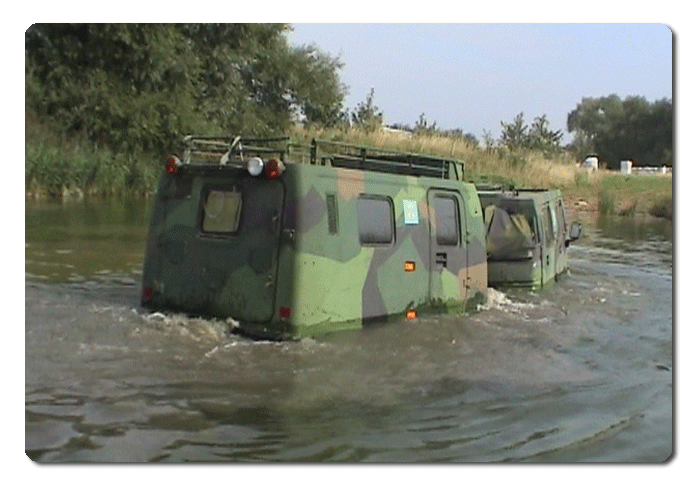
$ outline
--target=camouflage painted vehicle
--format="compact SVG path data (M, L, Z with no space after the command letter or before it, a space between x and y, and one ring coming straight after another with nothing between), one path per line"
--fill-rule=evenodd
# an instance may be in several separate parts
M463 182L464 166L458 161L321 141L306 146L292 145L284 139L233 139L187 137L184 160L169 156L155 197L144 262L142 301L143 306L234 319L244 332L256 337L294 338L359 327L368 322L399 317L413 319L425 312L465 311L484 301L487 287L485 233L481 207L474 184ZM212 157L216 162L201 161Z
M484 214L488 263L488 285L494 287L501 287L505 286L518 287L541 288L568 272L567 246L580 236L581 225L577 223L568 228L561 194L559 190L507 190L496 188L479 187L478 193Z

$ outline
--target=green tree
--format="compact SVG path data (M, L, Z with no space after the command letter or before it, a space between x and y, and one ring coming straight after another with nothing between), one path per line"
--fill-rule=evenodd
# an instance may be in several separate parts
M663 99L651 104L644 97L631 96L622 101L616 94L605 97L595 98L583 98L576 108L567 115L567 129L574 134L574 145L577 149L576 153L580 160L592 150L599 154L610 167L618 168L621 160L631 159L638 165L672 165L672 140L673 124L672 105L669 100Z
M48 120L64 134L82 133L97 143L103 143L115 149L169 150L187 133L262 135L284 133L291 125L297 115L309 122L330 125L340 117L345 88L339 81L340 62L311 47L291 47L285 38L290 26L278 24L36 24L25 33L25 94L26 108L32 109L40 119Z
M347 86L339 82L337 73L343 66L339 59L322 52L315 46L302 46L293 51L293 61L291 67L292 83L295 87L290 92L293 102L297 107L298 116L308 125L319 125L323 127L332 127L345 123L347 114L343 109L343 100L347 93Z
M463 136L464 141L474 146L479 146L479 141L475 134L470 133L464 133Z
M546 118L545 113L541 116L535 118L528 131L527 136L527 144L529 148L545 153L552 154L560 152L561 148L560 142L562 138L563 134L561 130L553 131L549 129L549 122Z
M564 133L560 131L553 131L549 129L549 123L545 114L535 118L529 128L525 125L524 113L520 112L514 119L512 123L501 122L502 128L501 138L499 143L512 151L527 149L533 150L547 154L554 154L561 151L561 147L560 142Z
M367 96L365 101L358 104L351 114L352 124L366 131L376 131L382 128L383 124L383 114L374 103L374 88L372 88Z
M486 131L484 128L482 135L482 139L484 143L484 148L485 148L487 152L492 152L496 144L496 142L492 135L491 131Z
M171 25L69 24L49 24L30 26L25 35L26 74L32 76L31 82L39 83L41 95L26 97L26 104L34 109L40 117L48 118L66 133L81 132L99 143L105 143L118 148L123 146L150 148L166 145L171 131L180 136L193 120L196 67L196 60L186 54L186 43L176 27Z
M514 119L512 123L507 123L501 120L502 131L500 140L500 144L512 151L526 148L528 146L527 129L524 120L524 113L520 112Z

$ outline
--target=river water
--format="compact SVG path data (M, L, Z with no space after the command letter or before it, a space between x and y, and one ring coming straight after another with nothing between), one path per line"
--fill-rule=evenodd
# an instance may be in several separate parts
M140 280L149 207L145 202L104 202L68 204L25 203L25 452L35 462L423 462L663 462L673 454L673 319L672 300L673 232L671 222L651 219L582 217L585 235L570 248L571 275L543 292L491 291L488 304L478 312L454 316L429 316L412 323L399 322L315 339L281 343L254 341L232 334L226 322L142 310L139 305Z

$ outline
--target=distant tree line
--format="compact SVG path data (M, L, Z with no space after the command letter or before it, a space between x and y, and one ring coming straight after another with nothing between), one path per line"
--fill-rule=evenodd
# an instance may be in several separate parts
M375 102L373 89L351 112L343 108L347 87L340 82L341 62L313 46L290 47L286 35L290 27L284 24L35 24L25 32L25 102L27 113L49 123L65 136L81 135L98 145L117 150L167 151L175 149L184 135L194 133L217 135L275 135L287 133L294 123L320 126L377 130L384 126L384 115ZM665 99L651 103L642 97L585 98L568 114L567 128L575 137L569 147L581 161L588 154L598 154L609 167L618 168L620 160L631 159L638 165L672 165L673 114L671 101ZM527 124L522 111L512 122L501 122L502 132L497 139L485 130L483 140L486 151L498 147L510 150L530 149L553 155L561 152L562 131L551 130L545 114ZM435 135L460 139L478 146L477 137L458 128L441 129L422 113L414 125L396 124L390 126L420 135Z
M271 24L35 24L25 33L25 107L41 121L49 121L64 134L82 134L98 144L115 149L169 150L185 135L193 133L263 135L284 133L295 121L332 127L344 117L343 102L347 89L339 80L340 61L311 46L291 47L287 42L288 25Z
M631 96L621 100L616 94L605 97L595 98L583 98L576 108L568 114L567 123L568 131L574 133L572 147L580 159L589 154L596 154L611 168L619 168L620 160L633 160L635 165L673 165L673 110L671 101L665 98L651 103L641 96Z

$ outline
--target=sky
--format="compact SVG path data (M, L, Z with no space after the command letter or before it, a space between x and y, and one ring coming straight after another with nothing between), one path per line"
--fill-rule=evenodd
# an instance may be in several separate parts
M502 130L501 121L510 122L522 111L528 125L538 116L546 115L552 130L563 130L565 143L571 140L566 128L567 115L586 97L599 97L616 94L622 98L635 95L643 96L650 102L673 97L672 30L664 24L443 24L360 23L352 24L295 23L289 37L291 45L316 45L320 50L340 59L344 66L340 73L341 80L348 88L345 105L351 112L374 89L375 103L384 115L385 124L401 123L413 126L423 112L427 121L443 129L459 128L481 139L486 131L497 140Z

